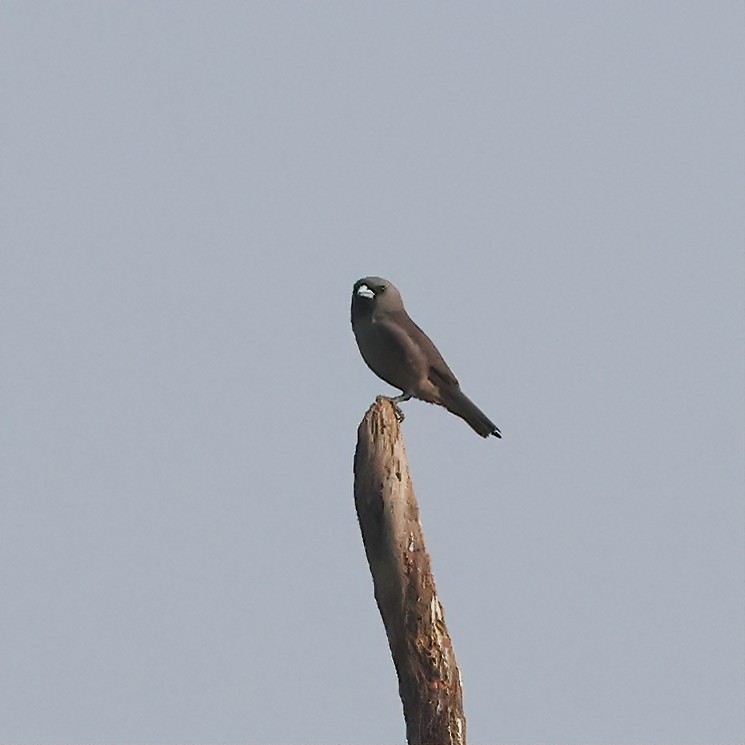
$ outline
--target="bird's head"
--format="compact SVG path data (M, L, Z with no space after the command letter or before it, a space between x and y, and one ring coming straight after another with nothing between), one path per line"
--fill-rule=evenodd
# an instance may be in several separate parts
M380 277L370 276L358 280L354 285L352 299L352 315L353 319L369 315L375 311L384 313L403 309L402 299L396 287L389 281Z

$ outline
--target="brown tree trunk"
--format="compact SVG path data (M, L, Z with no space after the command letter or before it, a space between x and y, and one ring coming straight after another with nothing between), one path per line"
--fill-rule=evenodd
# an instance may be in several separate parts
M366 414L358 429L358 439L354 463L354 497L364 545L373 580L375 597L382 617L398 677L409 745L466 745L466 725L463 709L460 675L431 572L430 558L427 554L398 419L392 403L379 397Z

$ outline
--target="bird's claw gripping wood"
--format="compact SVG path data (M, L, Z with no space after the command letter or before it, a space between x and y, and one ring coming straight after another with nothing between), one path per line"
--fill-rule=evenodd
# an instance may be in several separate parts
M405 415L402 409L398 406L398 402L402 400L401 397L390 397L382 395L378 395L376 398L376 402L385 401L391 404L395 414L396 418L399 423L404 421Z
M391 402L394 408L398 422L403 422L405 418L404 412L398 405L399 403L407 401L411 399L413 394L410 392L405 392L400 395L395 397L384 397Z

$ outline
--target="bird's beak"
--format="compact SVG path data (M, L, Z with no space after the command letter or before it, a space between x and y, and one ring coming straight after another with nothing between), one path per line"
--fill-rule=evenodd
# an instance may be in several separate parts
M362 284L357 290L357 295L370 299L374 299L375 295L372 289L367 286L368 285Z

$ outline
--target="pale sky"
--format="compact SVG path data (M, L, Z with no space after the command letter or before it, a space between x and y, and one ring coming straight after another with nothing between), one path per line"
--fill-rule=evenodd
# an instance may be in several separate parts
M736 743L745 740L745 291L745 15L742 2L141 2L0 2L0 410L3 421L0 478L0 743L333 743L394 745L406 737L395 677L352 505L352 461L357 425L376 394L395 393L364 366L351 333L348 304L355 279L378 274L396 283L413 318L435 341L468 394L503 431L504 440L483 440L446 411L411 400L403 427L428 550L462 676L470 743Z

